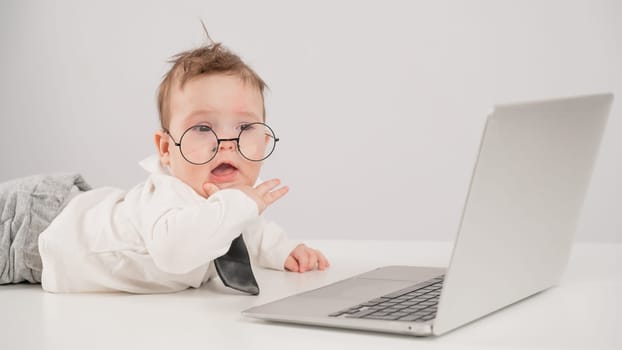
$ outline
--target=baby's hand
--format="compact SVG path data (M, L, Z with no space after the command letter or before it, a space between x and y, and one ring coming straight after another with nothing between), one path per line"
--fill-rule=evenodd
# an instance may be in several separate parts
M228 188L241 190L255 201L258 207L259 214L262 214L267 207L285 195L290 189L286 186L274 190L280 183L280 179L273 179L262 183L254 188L247 185L236 185ZM214 183L206 183L202 186L205 192L208 197L220 190Z
M287 258L284 266L286 270L297 272L303 272L313 270L317 266L318 270L323 270L330 266L328 261L320 251L310 248L303 244L299 244L290 254Z

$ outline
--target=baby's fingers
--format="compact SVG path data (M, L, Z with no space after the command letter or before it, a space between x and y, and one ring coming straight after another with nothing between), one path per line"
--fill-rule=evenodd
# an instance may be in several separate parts
M268 193L275 188L280 184L280 180L278 179L272 179L267 181L266 181L255 187L256 192L260 195L263 196Z
M208 198L212 195L218 191L219 191L219 187L212 183L207 182L203 184L204 196L204 197Z
M296 260L291 255L287 257L287 258L284 266L287 270L295 272L298 272L299 268L299 266Z
M299 272L305 272L307 266L309 261L309 257L307 251L304 249L296 249L293 254L297 261L299 266Z
M318 256L316 253L318 252L313 249L308 249L308 253L309 259L307 266L308 269L311 270L315 269L315 268L318 264Z
M318 268L319 270L323 270L330 266L330 264L328 260L320 251L316 250L316 252L318 256Z
M267 205L269 205L273 203L288 193L289 189L287 186L286 186L271 192L266 193L263 197L264 201Z

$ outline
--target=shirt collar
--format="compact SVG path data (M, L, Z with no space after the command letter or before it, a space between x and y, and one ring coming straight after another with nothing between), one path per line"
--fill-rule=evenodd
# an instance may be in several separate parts
M172 175L169 166L164 166L160 161L159 154L153 154L139 162L139 165L145 170L150 173L155 174L159 174Z

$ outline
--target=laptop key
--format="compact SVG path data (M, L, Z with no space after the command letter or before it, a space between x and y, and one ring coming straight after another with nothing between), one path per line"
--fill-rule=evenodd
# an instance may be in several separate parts
M351 309L344 312L347 314L353 314L361 311L359 310L361 309Z
M376 305L372 306L369 306L368 309L375 309L377 310L386 308L384 306Z
M388 308L381 311L391 313L399 312L402 309L395 309Z
M371 314L377 311L378 310L366 309L364 310L362 310L357 313L353 314L348 314L344 317L349 318L360 318Z
M379 306L383 306L387 307L392 306L398 304L395 302L384 302L377 305Z
M359 304L362 306L374 306L383 302L387 300L383 298L378 298Z
M373 315L380 316L385 316L389 314L389 312L379 311L377 311L373 313Z
M411 314L407 312L395 312L390 315L393 315L401 317Z

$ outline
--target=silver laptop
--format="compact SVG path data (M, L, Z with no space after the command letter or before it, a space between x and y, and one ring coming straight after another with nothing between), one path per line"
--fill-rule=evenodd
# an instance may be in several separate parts
M250 317L274 321L406 334L418 336L440 335L557 284L568 260L575 230L613 98L612 93L534 102L499 105L488 115L450 263L448 268L399 266L386 266L313 290L245 310L242 314Z

